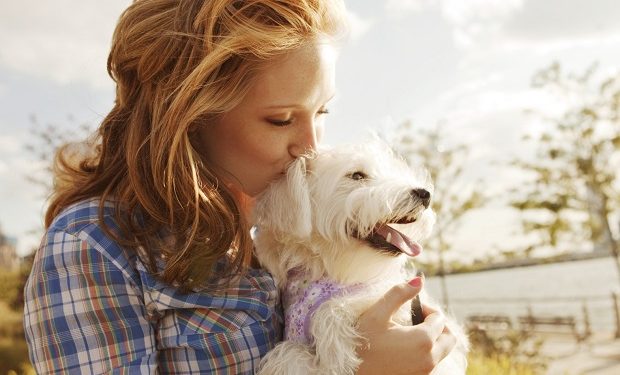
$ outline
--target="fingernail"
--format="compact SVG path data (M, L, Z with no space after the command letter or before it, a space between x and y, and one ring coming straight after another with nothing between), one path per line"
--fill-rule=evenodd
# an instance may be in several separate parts
M421 286L422 282L422 278L421 276L417 276L407 283L413 287L417 287L416 288Z

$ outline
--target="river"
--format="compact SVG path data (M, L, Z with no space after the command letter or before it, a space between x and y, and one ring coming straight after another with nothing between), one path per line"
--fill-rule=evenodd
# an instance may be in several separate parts
M602 331L615 332L616 326L611 292L620 293L620 283L615 265L610 257L593 259L471 273L445 276L448 293L449 307L458 320L464 322L467 316L475 314L507 314L516 323L515 317L527 314L529 308L535 316L574 316L577 320L580 328L583 328L585 303L592 331ZM426 288L433 297L441 301L441 284L438 277L429 277L426 282Z

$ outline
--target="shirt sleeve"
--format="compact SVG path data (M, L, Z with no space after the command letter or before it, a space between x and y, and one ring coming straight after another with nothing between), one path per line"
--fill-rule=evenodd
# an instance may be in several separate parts
M129 373L144 374L155 373L157 356L154 328L148 320L140 290L128 273L114 259L91 246L88 241L61 230L51 230L46 236L36 255L32 270L24 290L25 296L24 325L32 363L38 373L67 373L72 374Z

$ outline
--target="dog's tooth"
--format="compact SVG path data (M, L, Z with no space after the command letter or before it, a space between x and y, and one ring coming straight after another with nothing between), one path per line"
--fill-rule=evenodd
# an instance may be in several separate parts
M393 233L388 233L386 237L386 241L389 242L390 242L392 234Z

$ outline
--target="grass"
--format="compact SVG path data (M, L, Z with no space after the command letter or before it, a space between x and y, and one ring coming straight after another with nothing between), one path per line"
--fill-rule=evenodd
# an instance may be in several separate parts
M544 374L547 366L547 358L540 355L540 349L543 344L543 340L534 336L530 333L516 330L508 330L502 333L494 334L471 325L468 329L468 334L472 348L468 358L468 375L484 375L491 374L514 375L533 375Z
M511 356L502 354L488 357L480 353L473 352L468 357L468 364L467 375L487 375L491 374L514 375L537 375L545 373L539 367L526 363L515 362Z
M29 362L28 351L27 345L24 336L21 311L15 311L8 307L4 301L0 300L0 375L10 374L11 375L29 375L35 373Z

